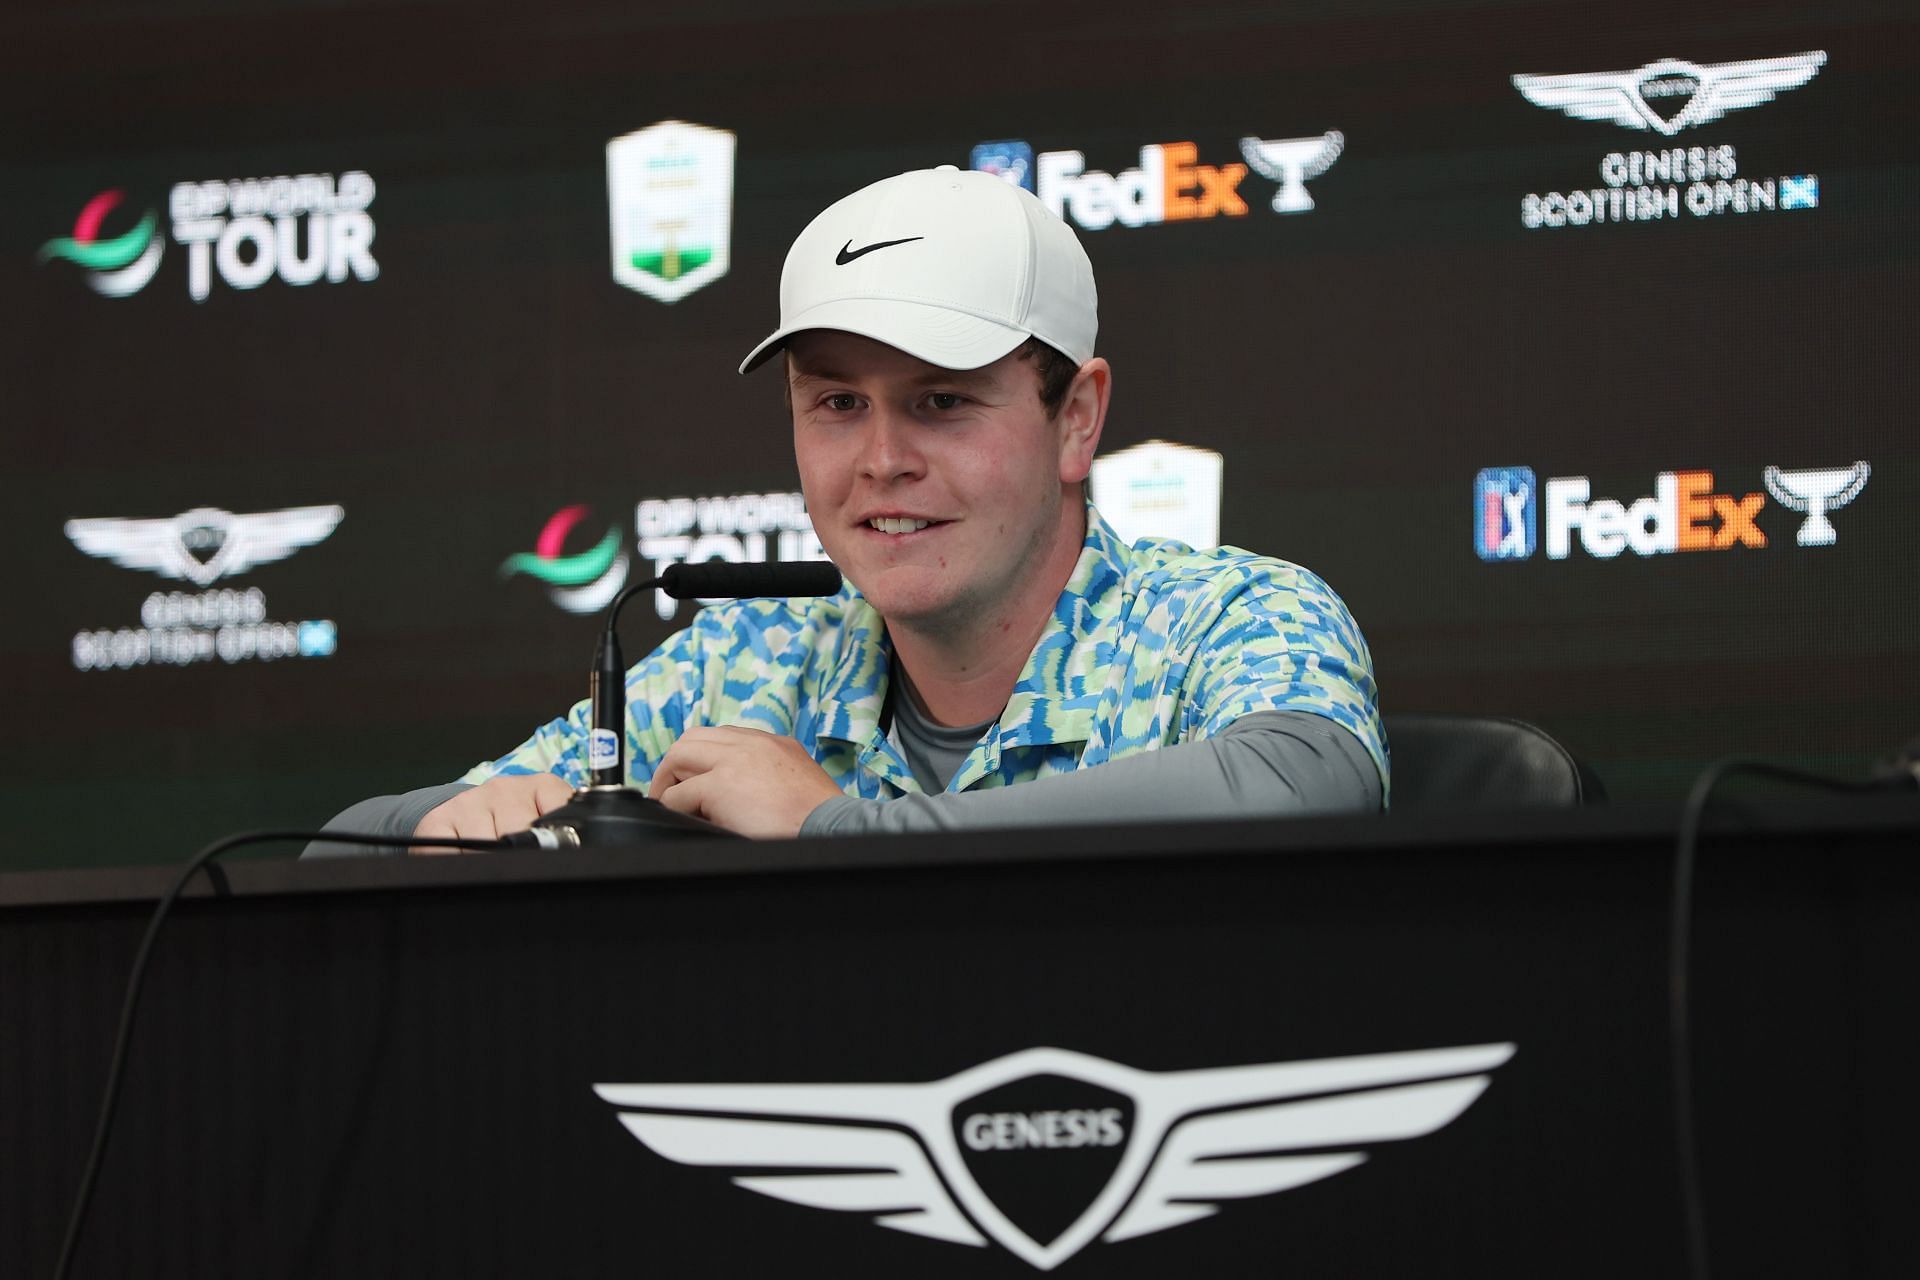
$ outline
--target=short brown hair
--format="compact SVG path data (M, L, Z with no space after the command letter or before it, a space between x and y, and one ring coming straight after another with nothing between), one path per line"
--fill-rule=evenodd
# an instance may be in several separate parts
M1033 361L1041 381L1040 398L1049 420L1056 417L1061 409L1068 391L1078 371L1078 365L1063 353L1036 337L1031 337L1017 350L1020 358Z

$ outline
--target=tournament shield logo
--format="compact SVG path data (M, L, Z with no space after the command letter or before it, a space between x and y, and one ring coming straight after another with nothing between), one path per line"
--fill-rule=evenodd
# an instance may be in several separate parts
M1516 1048L1504 1043L1311 1061L1166 1072L1143 1071L1089 1055L1053 1048L1030 1048L932 1082L900 1084L600 1084L594 1089L645 1147L676 1163L729 1170L741 1188L804 1206L867 1215L879 1226L957 1244L1002 1247L1039 1270L1051 1270L1095 1241L1118 1242L1210 1217L1223 1201L1270 1195L1331 1176L1366 1162L1375 1145L1422 1137L1449 1124L1475 1102Z
M1171 538L1199 550L1218 546L1224 459L1219 452L1158 440L1152 440L1094 460L1090 476L1091 496L1094 506L1127 544L1150 537Z
M618 284L670 304L725 275L729 267L735 135L727 130L669 120L609 141L607 160L613 278Z

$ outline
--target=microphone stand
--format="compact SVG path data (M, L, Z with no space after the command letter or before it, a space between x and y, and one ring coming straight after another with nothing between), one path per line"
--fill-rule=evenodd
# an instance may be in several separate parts
M733 835L724 828L672 810L624 783L624 741L626 716L625 667L616 625L621 608L635 593L664 585L661 578L651 578L624 588L610 605L589 676L589 698L592 720L589 742L590 781L568 803L539 817L529 829L541 846L549 849L617 844L640 845L661 841Z
M818 562L739 565L717 562L702 565L674 564L658 577L625 587L612 601L596 650L590 676L589 785L576 791L572 800L534 821L529 833L545 849L617 844L642 845L661 841L734 835L723 827L674 811L625 784L624 746L627 711L625 691L626 668L617 632L618 614L630 597L655 586L674 598L831 595L840 589L841 577L831 564Z

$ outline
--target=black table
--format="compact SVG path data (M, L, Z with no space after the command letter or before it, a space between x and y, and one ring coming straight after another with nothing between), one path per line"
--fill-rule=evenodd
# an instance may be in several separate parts
M211 1276L1031 1275L1586 1276L1684 1275L1686 1258L1669 1091L1667 971L1672 815L1596 812L1193 826L412 859L238 863L182 903L156 951L123 1100L76 1275ZM1920 1274L1912 1217L1920 920L1920 801L1741 810L1708 829L1698 885L1693 979L1700 1146L1715 1270L1720 1276ZM170 870L0 875L0 1276L48 1275L84 1158L128 967L145 917Z

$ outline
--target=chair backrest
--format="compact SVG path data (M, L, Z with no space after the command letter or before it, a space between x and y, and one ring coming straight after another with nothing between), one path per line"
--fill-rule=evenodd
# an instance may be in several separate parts
M1392 764L1391 808L1395 811L1483 810L1518 808L1570 808L1605 802L1605 792L1597 776L1543 730L1522 721L1499 717L1417 713L1384 717Z

